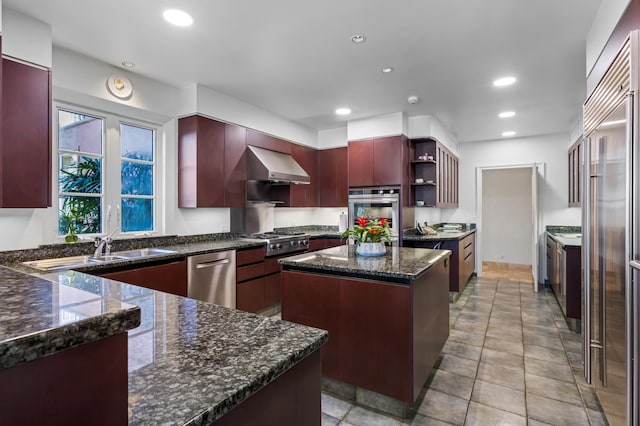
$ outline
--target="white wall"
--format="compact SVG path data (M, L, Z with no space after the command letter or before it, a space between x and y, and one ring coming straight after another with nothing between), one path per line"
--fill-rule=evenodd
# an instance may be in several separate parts
M273 113L231 97L199 84L195 88L195 104L184 103L180 106L187 109L178 112L179 116L190 115L197 112L227 122L233 123L300 144L315 147L317 146L317 131L289 121ZM191 85L187 90L190 94L194 93Z
M342 127L334 129L322 130L318 131L318 149L328 149L340 147L346 147L348 144L347 127Z
M459 157L460 161L459 178L459 208L455 210L443 210L443 220L457 222L475 221L476 211L476 168L513 165L522 165L534 163L543 163L545 167L545 177L541 180L539 189L540 207L542 214L542 222L540 226L540 232L544 231L546 225L581 225L581 213L579 208L568 208L568 192L567 147L568 134L561 134L545 135L534 137L463 143L459 144Z
M386 114L362 119L349 121L347 124L347 136L348 140L354 140L407 134L407 130L408 124L407 120L401 111L396 113Z
M588 75L595 63L623 13L631 2L631 0L603 0L597 13L587 37L586 44L586 75Z
M2 54L21 59L50 69L52 65L52 30L49 25L30 17L14 11L10 9L5 8L0 16L2 23L3 36L2 45Z
M532 207L531 168L505 168L492 170L484 170L482 178L482 229L483 235L482 242L483 246L481 252L484 261L497 262L526 265L531 265L532 254L531 237L533 231L532 220Z

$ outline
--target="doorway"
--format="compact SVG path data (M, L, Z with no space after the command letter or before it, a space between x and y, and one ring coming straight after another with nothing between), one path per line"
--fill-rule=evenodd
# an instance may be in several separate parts
M515 281L524 274L530 274L536 292L538 288L538 271L539 267L538 240L539 209L538 194L538 177L543 171L542 165L533 164L493 167L478 167L477 172L477 201L476 205L477 225L477 248L476 269L478 276L482 276L483 264L502 270L512 270Z

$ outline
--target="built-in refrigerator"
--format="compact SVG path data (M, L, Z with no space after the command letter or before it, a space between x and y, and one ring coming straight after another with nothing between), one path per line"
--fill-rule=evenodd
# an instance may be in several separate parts
M610 425L637 425L637 389L638 385L637 346L638 284L640 273L634 266L640 266L640 243L638 212L640 183L638 175L640 164L637 160L639 150L637 134L638 118L638 32L633 32L603 78L584 104L585 150L584 164L586 169L584 187L586 192L583 207L583 304L584 370L586 380L594 386Z

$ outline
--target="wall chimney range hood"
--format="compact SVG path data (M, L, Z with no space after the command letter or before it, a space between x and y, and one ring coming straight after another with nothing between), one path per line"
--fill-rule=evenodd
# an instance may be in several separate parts
M253 146L247 146L247 178L249 181L266 182L281 184L310 184L310 177L306 171L295 161L291 155L261 148Z

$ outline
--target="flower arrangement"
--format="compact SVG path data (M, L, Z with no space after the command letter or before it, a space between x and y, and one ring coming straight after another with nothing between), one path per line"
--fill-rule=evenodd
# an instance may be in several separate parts
M341 234L341 238L344 239L351 237L357 244L370 242L375 243L385 242L391 244L391 240L392 232L389 226L388 220L384 218L376 219L370 219L363 217L358 217L353 228L348 229Z

